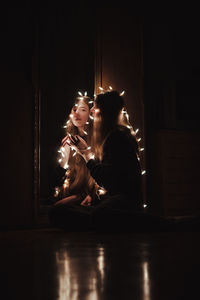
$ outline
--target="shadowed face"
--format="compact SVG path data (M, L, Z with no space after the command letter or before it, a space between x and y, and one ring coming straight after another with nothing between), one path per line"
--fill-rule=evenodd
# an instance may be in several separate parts
M95 119L99 116L100 110L97 106L95 102L94 103L94 104L90 111L94 119L95 122Z
M71 120L74 125L79 128L83 128L85 125L88 119L89 115L89 108L87 104L82 100L81 100L72 108L71 115Z

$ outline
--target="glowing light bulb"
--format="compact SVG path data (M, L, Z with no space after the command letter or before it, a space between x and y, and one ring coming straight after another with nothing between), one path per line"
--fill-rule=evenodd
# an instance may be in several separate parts
M143 176L146 172L146 170L143 170L141 173Z
M143 207L146 208L147 206L147 204L143 204Z
M84 96L83 95L79 90L78 93L80 96Z
M87 132L83 130L83 132L86 136L87 135L89 134Z
M90 115L89 114L89 118L93 120L95 119Z
M95 158L94 154L90 154L89 157L89 159L95 159Z
M68 163L67 162L64 166L64 169L68 169L69 167Z
M57 197L60 191L61 190L57 187L56 186L54 193L54 197Z
M75 151L72 156L74 157L77 153L76 151Z
M113 89L112 86L109 86L109 89L112 90Z
M99 190L98 188L98 192L101 196L102 195L106 193L105 189L101 188Z
M102 91L103 91L103 88L101 87L98 88Z
M141 153L143 150L144 152L144 148L140 148Z
M87 96L87 91L85 91L84 96Z
M64 125L63 128L66 128L68 126Z
M86 149L89 150L91 149L91 146L90 146Z
M93 102L92 100L87 103L92 104L93 104L94 100Z
M120 96L123 96L125 93L125 91L122 91L120 94Z
M135 133L137 134L139 132L139 128L137 129L136 129Z
M128 113L126 113L126 117L129 122L129 117Z
M89 122L87 120L86 125L89 125Z
M137 139L138 142L142 141L141 140L141 138Z
M59 159L58 161L59 163L62 162L62 159Z

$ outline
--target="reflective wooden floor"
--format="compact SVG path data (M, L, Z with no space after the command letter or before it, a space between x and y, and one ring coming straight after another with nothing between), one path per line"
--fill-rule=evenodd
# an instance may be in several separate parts
M199 299L200 236L200 232L158 233L95 233L91 232L75 233L69 233L51 228L45 229L0 232L0 268L2 276L1 283L1 295L5 290L6 294L1 299L52 300L56 299L63 300L92 300L101 299L105 300L120 299L150 300Z

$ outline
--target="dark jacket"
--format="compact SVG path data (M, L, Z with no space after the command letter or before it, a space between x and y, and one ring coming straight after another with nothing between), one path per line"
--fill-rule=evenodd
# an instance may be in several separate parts
M142 193L141 180L141 169L140 164L137 157L137 143L135 137L131 134L129 129L123 126L117 126L117 128L110 133L106 139L103 148L103 152L102 161L100 162L96 160L88 160L87 167L89 168L91 175L99 185L104 187L110 196L117 195L126 195L130 196L136 200L133 201L141 202Z

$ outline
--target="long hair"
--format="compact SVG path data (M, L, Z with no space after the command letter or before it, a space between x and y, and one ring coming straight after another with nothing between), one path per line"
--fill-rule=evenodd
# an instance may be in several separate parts
M96 184L92 177L91 177L90 173L82 156L70 150L70 154L68 163L69 167L65 174L66 176L63 185L60 190L60 196L65 197L72 195L78 195L82 199L89 194L91 197L95 197L96 189ZM83 138L85 139L88 144L90 144L93 126L92 118L91 120L89 116L87 123L86 122L84 130L85 134ZM69 114L69 118L66 122L66 134L70 134L74 135L79 134L78 129L73 123ZM85 96L81 97L77 97L73 106L72 111L77 104L82 100L88 106L89 110L91 109L93 102L89 97Z
M96 117L95 118L93 134L92 139L92 145L94 149L95 157L100 160L102 159L102 152L105 141L110 132L114 129L119 125L123 126L129 129L131 134L135 137L135 134L133 129L129 122L128 115L125 109L125 105L123 97L116 91L106 91L108 92L101 93L97 95L95 100L97 111ZM138 151L138 146L135 138L136 145L136 151Z

